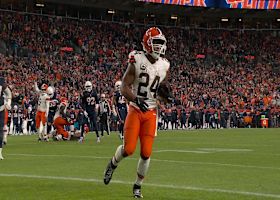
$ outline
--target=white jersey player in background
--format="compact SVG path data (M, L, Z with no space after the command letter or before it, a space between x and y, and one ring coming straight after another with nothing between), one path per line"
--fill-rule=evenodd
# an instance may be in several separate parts
M46 125L48 116L50 99L49 95L47 93L48 85L42 83L41 90L38 87L37 82L35 82L35 89L38 94L39 94L38 105L36 115L36 120L35 118L36 124L36 128L39 136L38 141L47 140L47 132ZM40 128L41 122L43 127L42 129L42 131L41 133Z
M11 108L11 103L12 95L10 90L6 83L4 78L2 77L0 77L0 160L2 160L4 159L2 155L2 151L3 139L4 129L3 131L4 126L5 110L10 110Z

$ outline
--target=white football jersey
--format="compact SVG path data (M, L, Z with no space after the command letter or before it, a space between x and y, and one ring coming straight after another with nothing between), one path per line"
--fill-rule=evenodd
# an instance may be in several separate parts
M149 108L149 109L153 109L157 107L157 90L159 86L159 85L165 78L170 66L170 64L168 60L160 57L154 64L150 63L150 62L143 51L134 51L129 54L129 60L134 62L135 70L135 80L132 86L133 94L138 97L141 98L147 98L146 103L148 104ZM130 103L134 106L137 107L135 103Z
M54 120L59 117L60 117L65 114L66 114L67 110L68 104L60 103L58 107L57 106L57 110L54 117ZM61 113L61 111L62 110L60 110L63 105L64 109L62 111L64 113Z
M43 92L41 92L39 96L38 105L38 106L37 110L43 112L47 112L48 105L50 100L50 97L48 96L49 95Z

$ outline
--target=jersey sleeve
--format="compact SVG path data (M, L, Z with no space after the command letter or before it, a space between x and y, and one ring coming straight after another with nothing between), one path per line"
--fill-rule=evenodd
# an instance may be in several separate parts
M170 63L166 58L162 58L164 62L164 66L166 71L168 71L170 67Z
M85 97L83 92L80 97L80 104L83 110L85 110L86 106Z
M133 51L129 53L128 59L128 63L133 64L137 63L136 62L136 57L135 59L136 51Z
M139 61L144 54L144 53L143 51L139 51L133 50L135 51L130 52L128 58L128 63L134 64L138 62L139 62Z

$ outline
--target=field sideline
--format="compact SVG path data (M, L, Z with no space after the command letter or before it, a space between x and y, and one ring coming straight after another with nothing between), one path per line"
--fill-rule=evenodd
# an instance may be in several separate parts
M143 186L144 199L189 200L259 200L280 199L280 129L224 129L220 130L165 131L161 131L155 141L150 169ZM138 148L133 156L124 160L114 174L112 182L107 187L103 183L103 172L107 163L117 147L121 143L115 132L108 136L104 136L100 144L95 143L95 134L88 135L84 144L79 144L75 142L58 142L38 143L35 136L9 136L8 145L2 153L6 160L0 161L0 200L47 200L51 199L64 200L119 200L132 199L132 185L135 179L139 153Z

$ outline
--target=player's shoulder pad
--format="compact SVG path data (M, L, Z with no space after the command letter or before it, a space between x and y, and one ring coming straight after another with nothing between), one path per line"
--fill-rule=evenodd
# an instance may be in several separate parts
M129 53L128 63L132 63L132 64L136 63L140 55L141 57L141 55L145 53L143 51L139 51L135 50Z
M169 70L170 66L170 63L168 59L161 57L162 66L166 68L166 70Z

